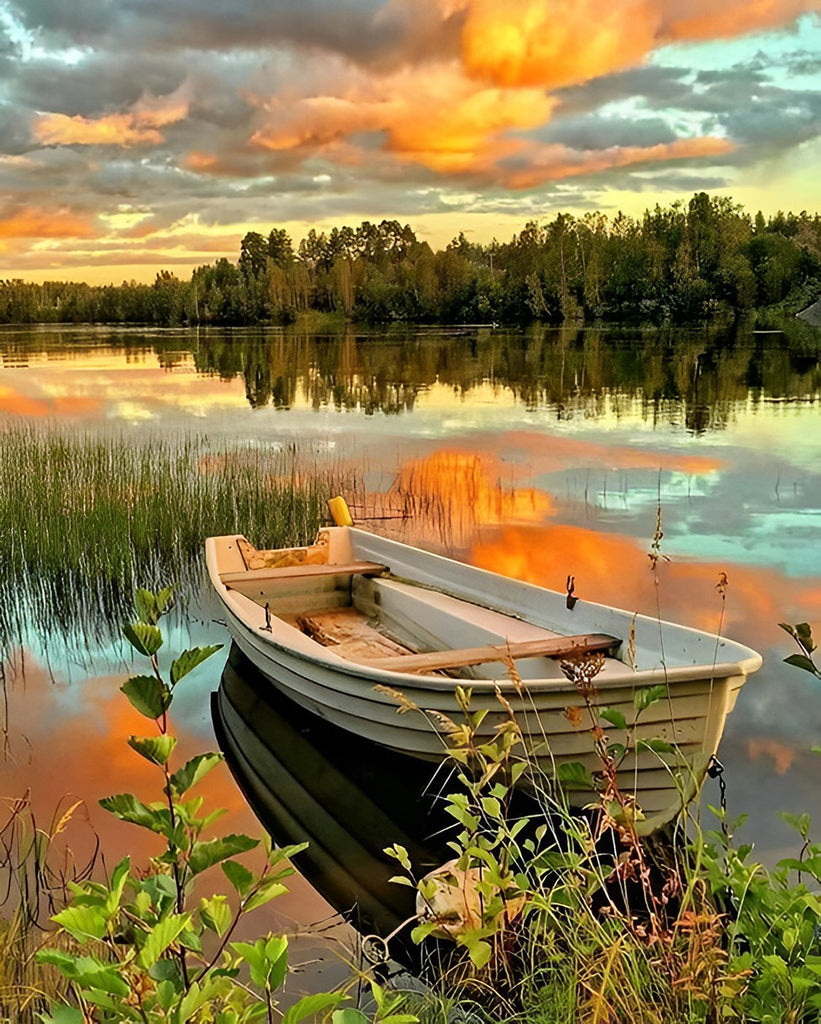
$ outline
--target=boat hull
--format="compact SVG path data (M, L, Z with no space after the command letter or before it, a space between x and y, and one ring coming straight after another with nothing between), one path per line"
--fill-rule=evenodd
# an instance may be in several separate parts
M521 732L522 752L550 779L563 764L579 764L594 778L602 766L593 729L604 728L608 742L629 748L619 767L619 788L639 805L646 819L641 830L650 831L671 820L696 793L742 684L761 659L747 648L678 626L661 624L602 606L588 605L584 614L575 617L570 631L598 629L626 637L630 627L646 646L651 627L666 629L672 651L691 642L700 656L711 644L722 657L709 664L654 664L648 660L634 668L612 659L596 681L589 703L551 660L534 658L536 678L508 679L504 665L497 674L463 681L439 675L414 675L348 661L308 640L285 621L270 616L256 603L221 586L215 552L209 549L209 568L225 607L227 625L238 647L272 684L315 715L368 740L420 759L441 760L449 750L447 721L462 722L454 694L456 684L471 688L471 710L487 712L478 730L479 740L489 740L512 713ZM354 530L353 555L383 562L404 581L428 587L447 579L449 593L461 601L481 599L499 612L513 616L512 622L535 622L537 627L554 627L558 595ZM637 692L662 683L665 695L640 713L636 711ZM432 590L423 590L420 599L431 603L431 615L442 617L450 606ZM583 806L596 799L594 790L583 787L569 793L572 804ZM597 716L604 708L624 716L626 731ZM638 741L664 741L674 752L636 748ZM388 585L383 596L386 607L393 592ZM548 594L556 608L543 609Z

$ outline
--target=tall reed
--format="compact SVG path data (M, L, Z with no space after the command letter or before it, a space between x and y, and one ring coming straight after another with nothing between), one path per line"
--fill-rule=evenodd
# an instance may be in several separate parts
M137 586L158 587L161 581L173 580L183 598L199 585L203 568L203 542L207 536L241 531L257 542L272 546L310 541L324 518L326 498L346 485L341 470L292 445L214 444L204 437L185 433L153 433L135 441L124 433L76 432L56 426L11 422L0 427L0 639L3 648L23 641L29 628L46 637L56 630L59 635L108 640L112 624L122 620Z

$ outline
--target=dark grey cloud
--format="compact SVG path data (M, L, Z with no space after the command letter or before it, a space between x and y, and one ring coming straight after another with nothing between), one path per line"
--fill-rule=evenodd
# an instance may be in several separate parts
M7 155L19 155L25 153L31 146L30 118L15 105L7 103L0 103L0 153Z
M639 97L651 98L656 106L663 108L674 104L688 89L687 81L693 77L690 69L661 66L646 66L594 79L583 84L559 90L555 94L559 102L557 117L568 117L590 113L609 103Z
M588 116L558 117L537 135L541 141L561 144L579 150L597 150L613 147L635 146L646 147L675 141L676 135L669 123L659 117L651 117L635 119L592 113Z
M331 0L304 0L273 4L268 0L247 0L229 5L220 0L137 0L114 4L106 0L81 0L67 5L49 0L13 0L11 10L30 31L39 33L54 46L82 45L147 52L198 50L221 52L239 49L257 51L266 48L292 46L331 52L368 67L391 67L399 63L436 59L457 53L462 16L439 17L434 10L412 6L386 6L383 0L360 0L356 3L336 3Z
M726 68L692 71L681 67L651 66L609 76L560 92L556 119L540 133L542 139L587 149L616 145L649 145L670 140L676 120L700 120L702 133L721 135L737 146L736 152L720 158L721 165L748 165L769 157L778 157L803 142L818 136L821 125L821 90L777 84L764 54L756 54L748 61ZM821 71L821 57L800 51L789 65L793 73L807 74ZM599 111L604 105L633 100L645 112L641 117L607 116ZM642 182L637 179L632 187L642 191Z
M7 81L7 89L13 89L16 103L21 107L37 111L89 116L130 107L145 93L157 96L170 94L185 81L189 70L182 61L170 62L155 58L146 58L134 53L126 54L101 52L89 56L77 65L68 65L52 59L41 58L18 64L13 75Z

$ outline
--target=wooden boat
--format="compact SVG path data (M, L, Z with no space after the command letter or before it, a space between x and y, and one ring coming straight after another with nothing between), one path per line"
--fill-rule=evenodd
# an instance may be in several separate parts
M239 534L206 540L207 566L235 643L270 681L306 709L359 736L416 757L441 760L448 748L443 716L459 719L453 691L458 684L471 689L471 709L486 711L479 734L489 739L509 715L499 696L514 710L530 759L552 777L566 765L581 765L594 779L601 766L590 727L600 724L611 743L628 748L619 765L619 786L642 811L641 831L648 832L671 820L697 791L743 682L762 665L760 655L743 645L701 631L594 603L567 601L565 595L483 570L353 527L345 509L336 504L339 525L321 530L313 546L259 551ZM591 701L598 710L610 709L598 724L590 721L583 696L562 668L563 659L578 661L599 651L605 654ZM664 697L637 713L637 693L661 684ZM596 797L585 784L570 799L580 807ZM397 713L397 692L424 713ZM657 740L675 749L659 753L640 742Z

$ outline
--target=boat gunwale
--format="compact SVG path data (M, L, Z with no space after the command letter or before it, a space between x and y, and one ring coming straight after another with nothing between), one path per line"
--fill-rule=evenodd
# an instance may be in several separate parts
M228 586L221 580L215 552L217 539L245 539L242 534L206 539L206 558L212 582L224 606L240 626L266 647L302 661L348 676L358 677L383 685L424 683L421 689L451 691L457 685L464 685L476 691L516 690L521 684L529 691L576 691L571 681L562 678L528 679L519 684L503 677L489 679L477 678L462 679L420 672L401 672L347 659L315 641L273 613L269 616L312 644L316 651L298 649L253 625L242 612L245 602L263 613L263 608L250 598ZM638 687L660 683L702 681L706 684L735 676L746 678L761 667L763 660L759 653L734 640L688 626L585 600L585 607L593 613L618 614L632 620L669 628L696 638L735 648L743 656L734 661L718 661L669 666L662 664L650 669L634 670L619 658L612 661L623 666L625 671L613 670L597 679L597 689L604 691L626 685ZM491 579L521 588L527 593L559 595L557 591L462 562L352 527L331 527L350 531L362 537L416 552L444 566L453 565ZM522 621L529 621L507 608L478 601L422 582L419 588L433 590Z

